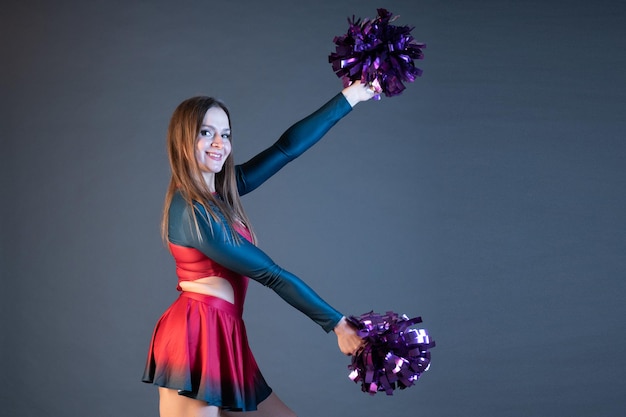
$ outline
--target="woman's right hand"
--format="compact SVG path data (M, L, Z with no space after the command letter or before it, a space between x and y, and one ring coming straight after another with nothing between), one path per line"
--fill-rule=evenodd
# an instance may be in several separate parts
M380 91L376 92L375 89L369 86L362 84L360 80L355 81L349 86L343 89L342 92L344 96L351 106L354 107L358 103L362 101L366 101L370 99L376 95L381 93Z
M364 340L359 336L357 334L356 328L347 321L345 317L343 317L338 323L333 330L336 334L340 351L347 355L353 355L364 345Z

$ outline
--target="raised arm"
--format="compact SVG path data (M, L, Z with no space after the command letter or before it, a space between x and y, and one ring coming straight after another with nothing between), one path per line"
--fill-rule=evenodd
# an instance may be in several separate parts
M259 186L287 164L292 161L314 145L342 118L359 102L368 100L375 95L373 91L369 90L357 81L337 95L316 111L293 125L283 133L277 142L257 155L247 162L236 167L236 174L238 190L240 195L245 195Z

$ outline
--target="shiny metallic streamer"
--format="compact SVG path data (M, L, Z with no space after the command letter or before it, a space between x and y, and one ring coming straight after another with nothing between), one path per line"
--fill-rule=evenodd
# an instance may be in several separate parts
M362 391L373 395L382 390L388 395L393 395L394 389L404 389L413 385L430 366L431 356L430 349L435 346L435 341L431 338L426 329L421 328L417 329L411 327L422 322L421 317L412 318L389 311L382 315L372 311L358 317L352 316L347 319L358 329L358 333L365 341L365 346L352 357L351 364L347 367L350 371L348 377L356 383L360 382Z
M385 9L379 7L377 17L373 19L348 18L349 28L346 34L333 38L337 49L328 58L336 75L342 79L344 87L357 80L370 85L377 91L384 93L388 97L399 95L406 88L403 82L412 82L422 74L422 70L414 66L414 59L424 59L423 50L427 45L416 41L411 34L414 27L390 25L397 17ZM380 99L380 95L376 95L375 99Z

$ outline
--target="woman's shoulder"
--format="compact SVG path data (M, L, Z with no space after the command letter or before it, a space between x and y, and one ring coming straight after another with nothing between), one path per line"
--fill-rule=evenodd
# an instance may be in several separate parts
M210 200L205 203L204 204L194 199L187 199L184 195L180 190L176 190L173 194L170 206L170 212L181 214L189 215L193 208L193 214L195 215L199 213L207 218L207 204L211 211L219 212L219 208L213 204Z
M189 205L187 201L180 190L176 190L173 194L171 199L170 208L170 209L185 210Z
M177 190L173 193L169 209L170 215L178 216L182 214L188 217L192 206L195 208L194 212L203 208L201 204L194 200L188 201L180 190Z

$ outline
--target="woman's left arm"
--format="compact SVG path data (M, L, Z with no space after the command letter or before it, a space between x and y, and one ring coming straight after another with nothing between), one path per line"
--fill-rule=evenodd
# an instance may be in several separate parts
M293 125L283 133L277 142L245 163L236 167L236 177L239 194L244 195L255 189L286 165L295 159L315 144L342 118L349 113L354 106L360 102L368 100L374 96L373 92L357 81L342 91L316 111Z

